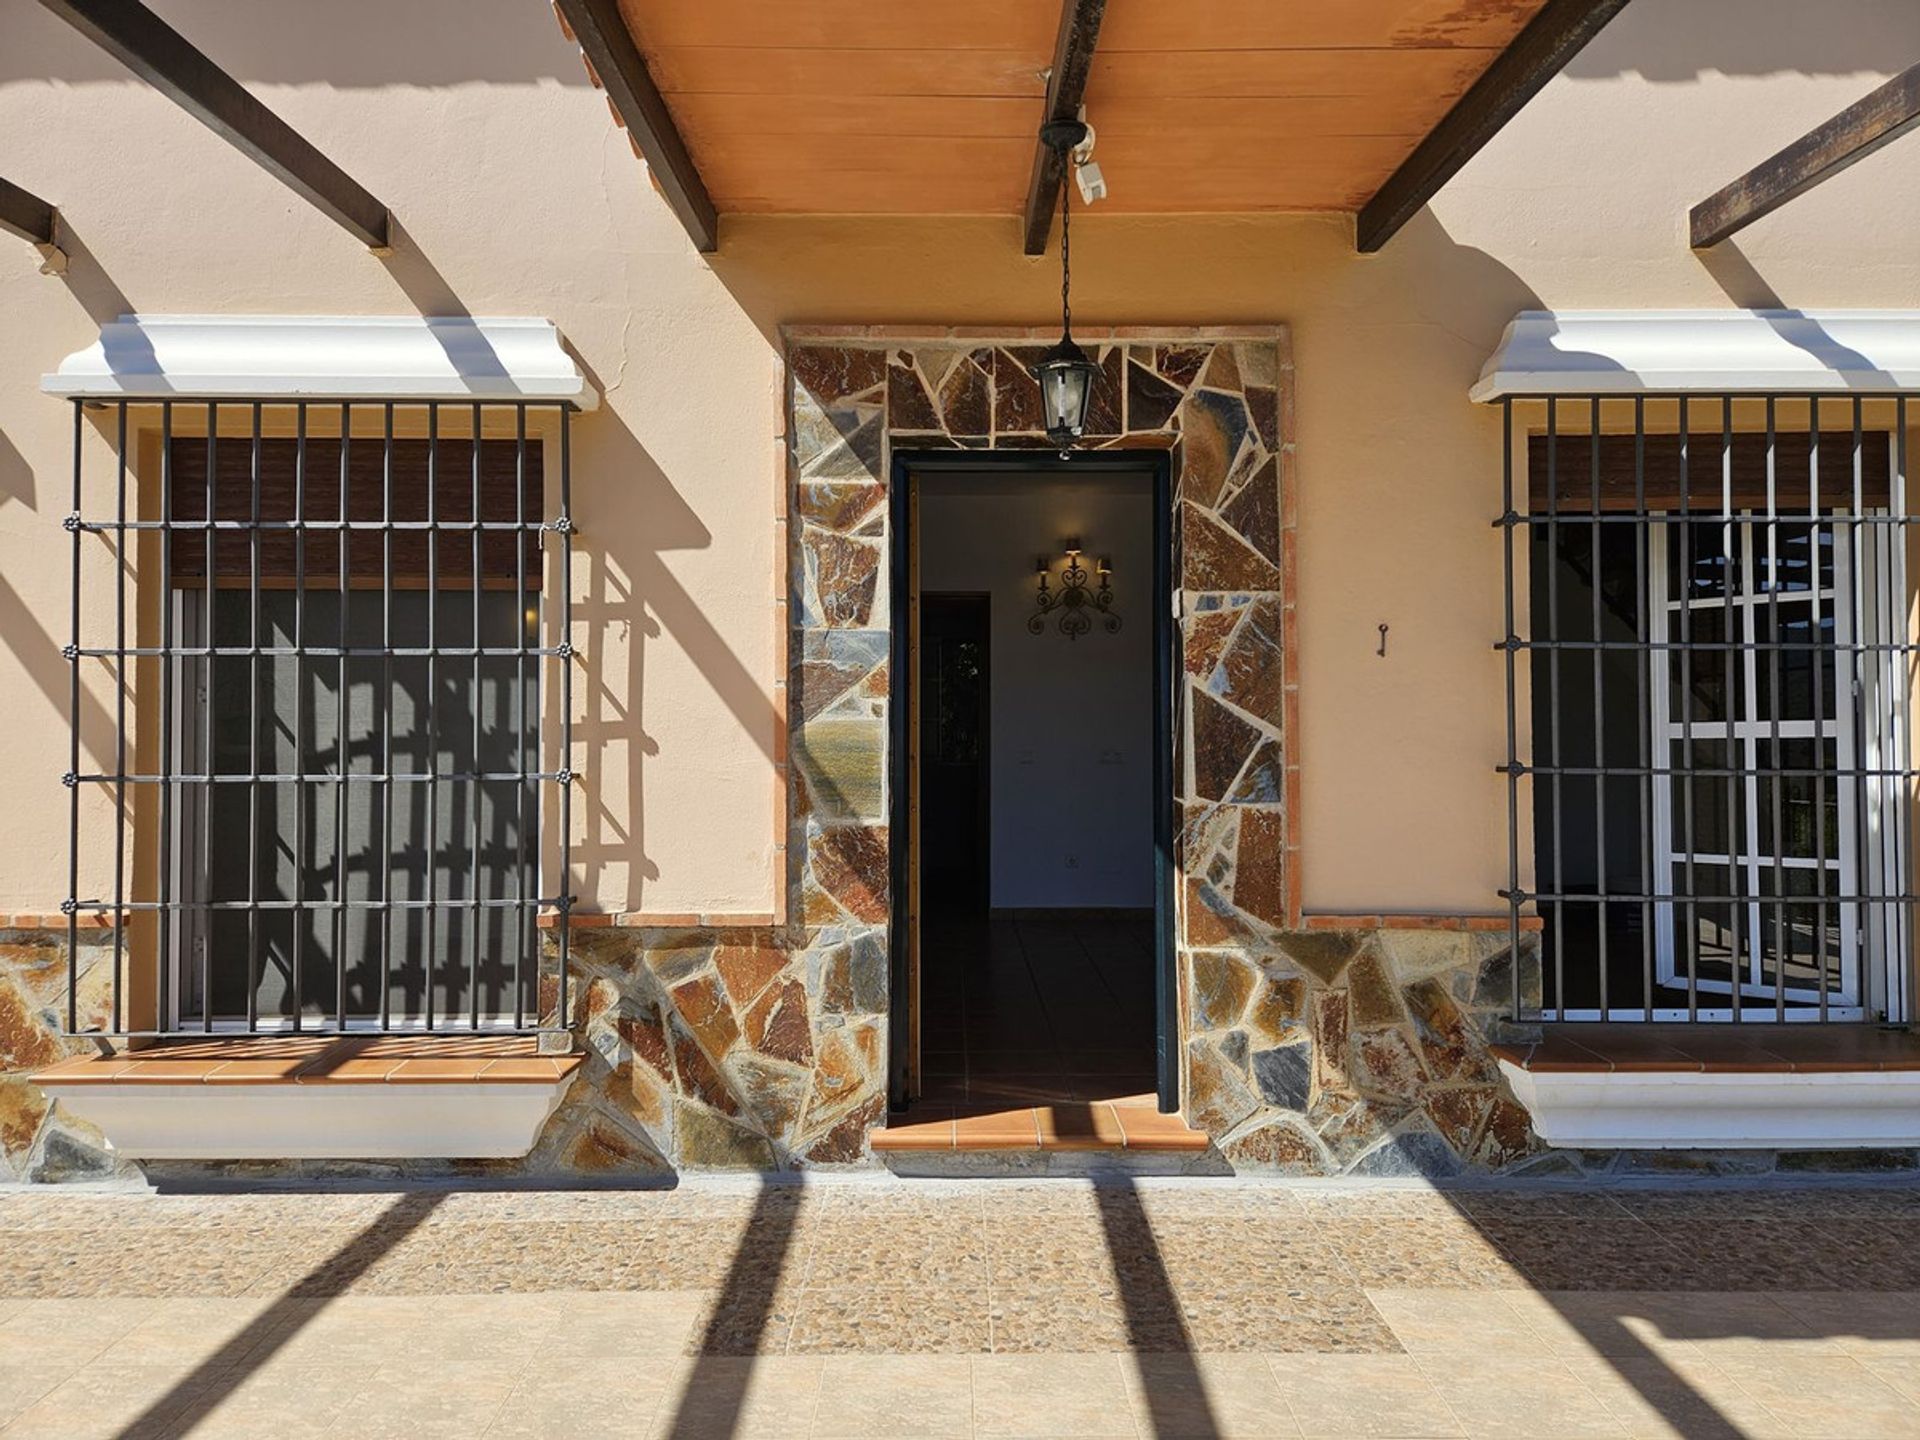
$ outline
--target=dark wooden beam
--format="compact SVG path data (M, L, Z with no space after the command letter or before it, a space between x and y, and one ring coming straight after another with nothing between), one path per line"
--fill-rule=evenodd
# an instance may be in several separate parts
M1360 211L1356 228L1357 247L1363 254L1378 251L1536 94L1620 11L1628 0L1550 0L1447 113Z
M63 18L132 71L297 192L369 246L381 250L389 245L390 217L387 208L198 49L137 0L41 0L46 9Z
M32 193L0 177L0 227L36 244L49 246L54 244L55 207Z
M1920 126L1920 66L1916 64L1694 207L1689 214L1691 247L1702 250L1722 242L1749 224Z
M717 212L666 103L654 82L615 0L554 0L555 9L575 40L651 172L654 181L700 252L711 253L718 248Z
M1107 0L1062 0L1062 11L1041 124L1077 119L1082 102ZM1024 220L1024 248L1027 255L1044 255L1061 185L1061 156L1036 139Z

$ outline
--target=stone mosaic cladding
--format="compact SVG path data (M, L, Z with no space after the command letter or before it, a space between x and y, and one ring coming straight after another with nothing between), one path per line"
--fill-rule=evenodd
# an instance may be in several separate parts
M1252 327L1214 332L1110 332L1080 336L1101 366L1087 445L1167 448L1173 461L1184 664L1176 758L1179 1008L1185 1111L1233 1168L1310 1173L1436 1173L1540 1163L1524 1115L1504 1092L1484 1047L1512 992L1506 930L1321 928L1300 918L1297 858L1298 772L1291 753L1292 367L1284 331ZM639 928L583 916L574 932L573 1024L589 1062L529 1158L508 1164L379 1166L380 1171L599 1176L698 1168L784 1169L875 1164L866 1135L885 1118L889 914L887 488L893 448L1046 448L1031 365L1049 339L1035 331L969 338L859 329L788 337L789 719L787 924L746 928ZM64 973L64 930L0 932L0 1178L97 1178L115 1168L96 1137L64 1123L23 1075L66 1052L57 1031Z
M1292 366L1284 330L1081 336L1102 369L1085 441L1090 448L1157 446L1171 451L1175 480L1184 673L1176 765L1184 1111L1236 1167L1316 1173L1446 1171L1523 1161L1535 1149L1523 1114L1502 1091L1483 1038L1509 1005L1511 977L1505 932L1303 929L1296 864L1297 771L1290 771L1293 507ZM791 852L798 857L805 923L856 930L885 916L886 491L893 448L1042 448L1040 396L1029 370L1045 339L926 338L869 333L795 338L790 345L795 652L793 753L799 758Z

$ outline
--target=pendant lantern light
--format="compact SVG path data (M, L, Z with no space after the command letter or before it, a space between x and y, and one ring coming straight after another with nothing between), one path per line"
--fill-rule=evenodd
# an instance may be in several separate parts
M1050 440L1060 448L1063 458L1084 432L1091 394L1100 370L1071 337L1070 271L1070 205L1069 182L1072 171L1072 151L1086 139L1087 127L1080 121L1059 121L1046 124L1041 131L1041 141L1058 155L1061 182L1062 334L1060 342L1045 353L1032 369L1041 390L1045 430Z

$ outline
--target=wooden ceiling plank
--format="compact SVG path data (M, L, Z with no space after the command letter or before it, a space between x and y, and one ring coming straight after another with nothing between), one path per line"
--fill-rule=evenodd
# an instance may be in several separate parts
M649 167L653 180L700 252L709 254L718 248L718 213L665 102L652 77L616 0L553 0L556 7L605 90L619 118Z
M1757 220L1920 126L1920 65L1914 65L1692 208L1689 218L1691 247L1702 250L1720 243Z
M1047 7L1032 0L921 0L912 4L877 4L872 0L807 0L803 3L771 3L767 0L622 0L621 7L637 43L649 57L664 49L682 47L737 48L747 36L753 46L840 51L1025 49L1043 63L1052 34L1052 18Z
M1063 0L1041 124L1075 120L1082 106L1107 0ZM1043 255L1062 180L1063 157L1036 138L1025 207L1024 250L1027 255Z
M384 250L389 244L391 217L388 208L169 25L136 0L42 0L42 4L163 94L370 247Z
M0 177L0 228L38 245L52 246L55 242L56 207L33 193Z
M1511 42L1539 8L1543 0L1336 0L1332 3L1290 4L1267 0L1184 0L1179 4L1136 4L1117 7L1103 35L1102 48L1113 53L1170 53L1219 47L1225 36L1248 49L1269 51L1338 48L1464 48L1502 49Z
M1033 101L1029 98L986 96L867 95L855 94L817 97L800 106L788 95L773 93L726 95L685 92L671 96L672 107L688 140L704 158L707 143L721 136L835 135L865 140L878 136L1028 139L1032 133Z
M1504 50L1360 211L1356 227L1357 248L1364 254L1377 251L1535 95L1627 4L1629 0L1548 0L1517 38Z
M872 96L996 96L1038 99L1045 95L1045 54L1002 50L954 51L912 50L868 52L758 48L687 47L648 51L648 63L663 94L674 97L687 93L726 95L757 93L813 98L862 94Z
M1096 57L1086 100L1097 123L1110 105L1144 96L1192 99L1354 97L1398 98L1429 97L1436 121L1450 103L1464 93L1500 52L1489 50L1426 50L1194 51L1163 54L1111 54L1103 49Z

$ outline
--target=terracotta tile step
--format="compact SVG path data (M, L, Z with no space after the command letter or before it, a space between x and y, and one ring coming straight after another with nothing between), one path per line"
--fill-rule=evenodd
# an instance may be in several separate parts
M390 1035L361 1037L244 1037L160 1044L145 1050L70 1058L38 1072L32 1077L39 1086L126 1084L553 1083L565 1078L585 1060L583 1055L540 1055L532 1036L408 1036Z
M925 1106L890 1117L887 1126L873 1132L870 1143L876 1152L919 1152L932 1151L1003 1152L1127 1150L1145 1152L1194 1152L1207 1150L1211 1142L1204 1132L1192 1129L1176 1114L1163 1114L1151 1105L1121 1101L1084 1104L1058 1103L999 1111L959 1114L946 1108Z
M1489 1048L1496 1057L1537 1073L1848 1073L1920 1070L1920 1035L1904 1029L1855 1024L1627 1024L1558 1024L1545 1027L1538 1042L1498 1043Z

